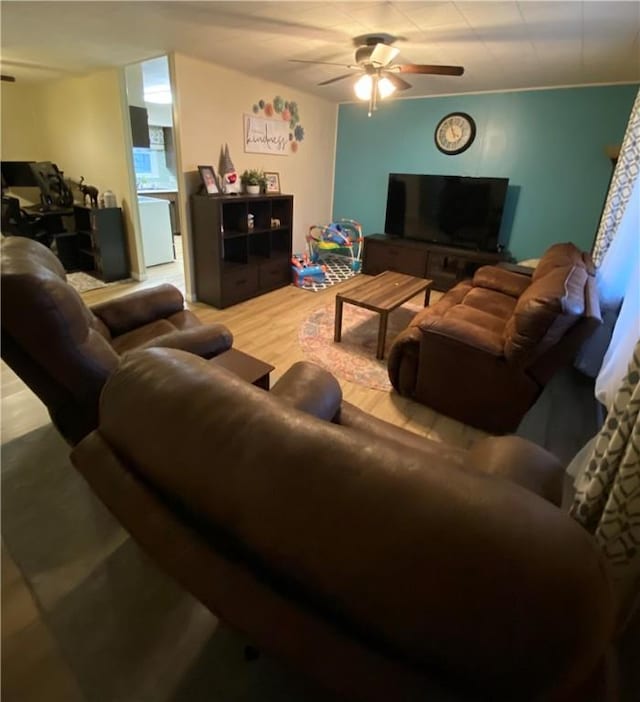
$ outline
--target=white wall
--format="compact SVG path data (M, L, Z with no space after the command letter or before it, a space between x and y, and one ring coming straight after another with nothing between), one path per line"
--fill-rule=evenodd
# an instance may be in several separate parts
M39 116L33 96L30 84L1 82L0 87L1 119L1 159L9 161L37 161L44 160L43 142Z
M279 172L282 192L294 195L294 251L304 251L306 233L311 225L327 223L331 220L337 108L335 104L282 85L265 81L203 61L176 53L172 58L172 66L176 101L174 112L178 137L178 151L183 172L194 172L199 164L213 165L218 173L221 147L228 143L232 160L238 173L253 168ZM299 145L297 153L284 156L248 153L243 152L243 115L251 112L253 104L261 99L272 100L277 94L286 100L295 100L299 106L300 121L305 131L305 138ZM189 223L188 212L183 202L182 220Z

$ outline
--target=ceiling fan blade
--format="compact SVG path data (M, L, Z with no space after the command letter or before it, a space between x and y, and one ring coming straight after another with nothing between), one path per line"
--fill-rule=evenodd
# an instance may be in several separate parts
M330 84L344 79L352 77L353 74L349 73L350 74L346 74L318 83L319 86L322 86Z
M373 64L381 67L386 66L396 57L400 50L396 48L383 43L377 43L370 56L369 61Z
M289 59L288 62L294 62L310 64L316 64L329 65L345 67L351 67L347 64L334 62L311 60Z
M458 66L434 65L408 64L401 64L389 68L401 73L423 74L458 76L464 75L464 67Z
M14 76L2 74L0 77L1 82L2 81L11 82L16 82L16 78Z
M381 75L387 78L394 86L398 90L405 90L411 88L411 84L401 78L393 73L386 71L382 71Z

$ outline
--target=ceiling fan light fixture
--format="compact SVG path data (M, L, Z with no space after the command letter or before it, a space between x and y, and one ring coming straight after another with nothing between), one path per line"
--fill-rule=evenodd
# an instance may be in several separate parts
M378 88L378 92L381 99L383 99L393 94L396 90L395 85L386 77L382 77L377 81Z
M372 92L373 82L372 76L368 74L364 74L357 80L354 86L354 91L358 99L363 100L369 100L371 96Z

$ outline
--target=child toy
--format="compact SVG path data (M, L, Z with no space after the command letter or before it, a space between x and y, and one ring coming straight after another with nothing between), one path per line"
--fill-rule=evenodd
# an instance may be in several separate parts
M294 255L291 260L295 286L302 287L305 281L309 281L324 282L326 269L326 265L314 265L309 259L308 255L305 253L301 255Z
M307 242L310 258L313 263L320 261L321 253L328 252L334 252L339 249L349 249L351 261L350 266L352 270L356 272L360 270L362 258L364 240L360 223L351 219L340 219L327 225L312 225L307 236Z

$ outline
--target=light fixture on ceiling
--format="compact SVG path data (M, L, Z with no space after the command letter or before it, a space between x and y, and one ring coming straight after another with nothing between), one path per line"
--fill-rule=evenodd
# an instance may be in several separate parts
M390 80L386 77L381 77L377 82L378 90L381 100L389 96L395 92L396 88Z
M371 75L365 73L357 80L354 86L354 90L356 95L358 99L363 100L370 100L372 92L373 80Z
M399 49L391 44L403 38L379 32L352 38L355 48L354 63L343 64L330 61L302 59L289 59L295 63L343 66L351 71L357 71L362 74L354 86L356 95L360 100L369 102L369 117L377 108L377 100L386 98L396 91L409 90L413 86L398 74L450 76L463 76L464 68L459 66L401 63L393 63L399 53ZM317 85L324 86L351 78L353 73L346 73L323 81Z
M159 86L154 88L144 89L144 98L145 102L155 104L171 104L172 100L171 89L167 86Z
M354 86L354 91L358 99L369 102L368 116L370 117L373 111L377 110L377 103L378 99L383 99L389 96L395 92L396 88L392 82L386 77L381 77L378 72L371 73L367 72L358 79Z

